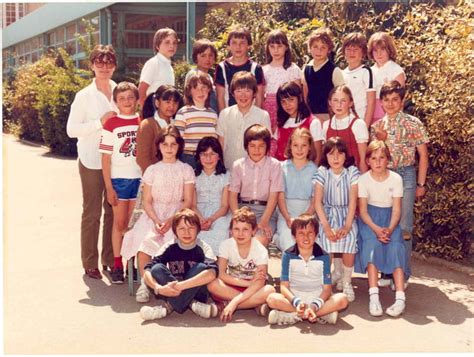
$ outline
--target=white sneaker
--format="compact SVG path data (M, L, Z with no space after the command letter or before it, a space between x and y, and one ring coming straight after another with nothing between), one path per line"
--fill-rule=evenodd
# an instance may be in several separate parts
M290 312L285 312L277 310L271 310L268 316L268 323L270 324L287 325L291 325L301 321L301 318L297 316L296 312L288 313Z
M148 286L143 282L142 282L137 290L136 295L136 301L140 303L144 303L149 302L150 298L150 292Z
M167 311L165 307L161 306L156 306L152 307L148 306L143 306L140 310L140 315L142 319L146 321L158 319L165 317L167 315Z
M405 301L401 300L396 300L395 303L386 309L386 314L392 317L397 317L401 315L404 312L405 308Z
M210 318L212 315L212 308L211 304L208 304L196 301L193 301L190 307L193 312L198 316L204 318ZM217 306L216 309L217 311Z
M369 311L370 315L377 317L382 316L383 314L382 306L381 305L379 301L375 302L369 302Z
M390 285L392 281L391 279L380 278L377 283L378 287L386 287L390 286Z
M391 280L390 283L391 290L394 291L396 290L396 288L393 280ZM408 286L408 281L405 281L404 284L404 290L406 290Z
M344 283L343 284L343 288L342 290L345 295L346 295L349 302L353 302L355 299L355 293L353 289L352 285L350 282L346 282Z
M212 302L211 304L210 302L211 310L211 317L217 317L219 313L219 310L217 305L215 304L217 303Z
M336 271L335 270L331 272L332 282L333 285L336 285L336 289L337 291L341 291L343 290L342 275L341 275Z
M336 324L338 313L337 311L334 311L330 313L322 316L317 317L317 322L321 324Z

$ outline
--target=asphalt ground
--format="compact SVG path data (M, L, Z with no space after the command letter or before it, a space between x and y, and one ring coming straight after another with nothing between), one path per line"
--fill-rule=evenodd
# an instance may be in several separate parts
M378 318L371 317L368 312L367 278L359 274L353 280L357 299L342 313L336 325L323 325L301 322L292 326L269 326L265 318L256 316L253 310L236 312L232 322L225 324L216 319L201 319L188 310L182 315L174 313L162 320L143 322L138 313L141 306L128 294L126 285L112 285L107 277L100 281L85 278L81 265L79 237L81 209L81 190L77 164L77 160L50 155L45 148L18 141L9 135L3 135L3 221L4 225L3 266L3 334L4 354L92 354L259 353L398 352L456 352L473 353L473 315L474 307L472 270L460 271L428 261L413 259L412 264L413 275L407 293L407 309L399 319L386 316ZM384 309L392 303L395 294L388 288L382 288L381 301ZM269 271L274 276L279 276L279 259L272 256Z

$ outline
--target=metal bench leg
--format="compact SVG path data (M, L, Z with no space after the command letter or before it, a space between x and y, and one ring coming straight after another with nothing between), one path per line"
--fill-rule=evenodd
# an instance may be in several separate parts
M134 296L135 295L134 290L133 271L133 258L132 258L127 261L128 279L128 291L130 296Z

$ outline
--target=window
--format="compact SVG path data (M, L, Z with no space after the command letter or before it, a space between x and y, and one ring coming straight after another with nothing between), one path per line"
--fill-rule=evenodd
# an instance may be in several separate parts
M7 3L6 5L5 3L6 22L6 26L10 25L11 24L16 21L16 4L12 3Z

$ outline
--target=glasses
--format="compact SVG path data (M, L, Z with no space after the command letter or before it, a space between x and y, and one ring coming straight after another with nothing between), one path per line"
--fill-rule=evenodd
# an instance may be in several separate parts
M98 68L103 68L104 66L104 64L107 69L111 69L115 67L117 65L113 62L105 62L96 60L95 62L94 60L94 65Z
M217 156L218 156L218 154L214 152L208 153L202 152L198 155L202 158L213 158Z

